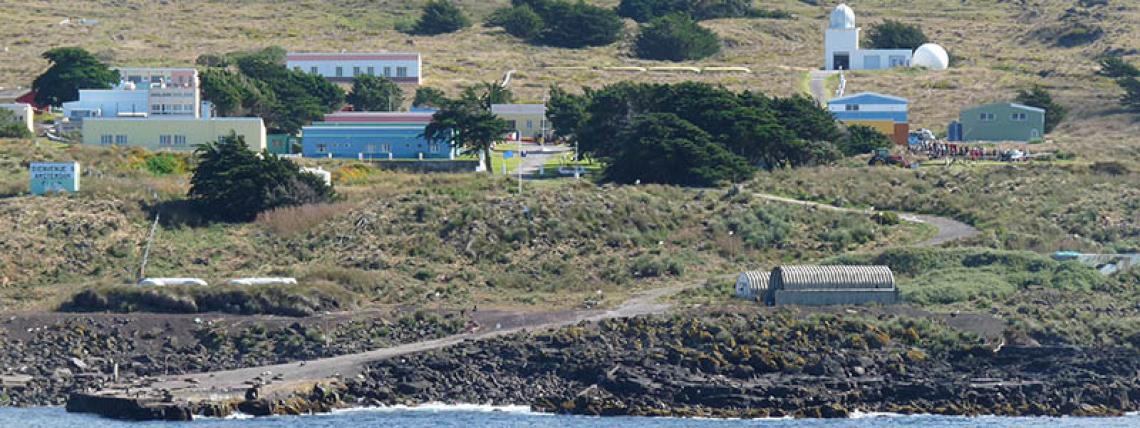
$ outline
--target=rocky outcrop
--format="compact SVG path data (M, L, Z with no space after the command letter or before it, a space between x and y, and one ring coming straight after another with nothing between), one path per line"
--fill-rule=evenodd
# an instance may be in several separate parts
M176 318L155 322L154 318L126 316L102 317L71 316L48 323L0 322L0 375L11 374L30 379L15 385L0 385L0 406L63 405L70 393L94 390L114 384L145 384L147 378L167 374L196 373L291 362L355 353L392 345L436 338L456 333L464 323L460 317L409 314L390 321L376 316L324 321L319 318L292 320L273 324L248 318L232 323L223 320L216 322L190 318Z
M895 320L872 322L828 316L796 321L777 316L721 314L707 317L655 317L613 320L538 334L525 334L457 345L447 349L373 364L364 379L348 382L345 393L349 401L365 405L417 404L434 401L529 405L537 411L591 415L658 415L716 417L846 417L854 410L904 413L1030 415L1115 415L1140 409L1140 352L1122 349L1084 350L1004 347L999 353L970 338L953 339L931 325Z
M71 393L67 400L66 411L71 412L93 413L109 418L140 421L145 420L187 421L192 420L192 409L184 403L165 402L159 399L151 398L133 398L122 396L107 395L87 393Z

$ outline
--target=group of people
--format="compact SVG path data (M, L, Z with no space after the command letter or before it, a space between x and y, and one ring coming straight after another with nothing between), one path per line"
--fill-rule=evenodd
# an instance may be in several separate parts
M909 149L912 154L924 154L932 159L951 158L958 159L1012 161L1025 159L1029 155L1027 151L1011 149L989 148L973 145L943 142L931 140L910 145Z

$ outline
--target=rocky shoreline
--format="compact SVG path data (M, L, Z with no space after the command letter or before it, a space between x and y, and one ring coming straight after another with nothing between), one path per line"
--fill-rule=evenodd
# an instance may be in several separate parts
M1069 347L1034 348L1006 346L999 350L967 338L950 337L934 326L897 320L875 323L824 316L805 321L778 316L722 314L706 317L652 317L604 321L597 325L580 325L548 333L524 334L459 345L448 349L373 364L363 379L347 381L343 393L346 403L368 406L413 405L431 402L527 405L540 412L592 415L679 416L748 418L779 417L842 418L855 411L912 414L1035 416L1115 416L1140 409L1140 352L1124 349L1083 350Z
M65 404L70 393L101 388L116 384L136 384L159 375L207 372L307 360L346 354L455 334L465 326L465 318L455 314L441 316L418 312L385 316L285 318L275 317L236 317L213 314L196 316L112 315L107 314L67 315L8 316L0 321L0 340L4 343L0 359L0 406L41 406Z

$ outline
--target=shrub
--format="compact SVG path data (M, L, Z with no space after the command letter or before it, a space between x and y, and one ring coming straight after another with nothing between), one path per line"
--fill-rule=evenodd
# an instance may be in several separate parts
M257 214L256 223L279 236L290 236L305 231L322 224L334 217L349 210L351 205L343 203L319 203L296 206L280 207Z
M494 12L488 19L486 23L489 26L495 26L502 27L508 34L528 41L537 39L540 35L545 25L541 18L529 5L523 5L499 9Z
M292 161L267 154L257 154L248 149L243 138L232 134L221 141L200 146L195 152L197 162L188 196L198 204L204 216L211 219L226 221L249 221L254 219L258 213L279 207L331 201L333 194L332 189L315 175L302 173Z
M690 17L695 20L702 20L724 18L755 17L772 18L787 18L791 15L783 11L776 11L758 10L753 7L753 0L704 0L700 1L686 0L622 0L617 7L617 13L621 16L633 19L639 22L647 22L671 14L679 13Z
M442 90L435 88L423 86L416 89L415 95L412 104L413 107L420 107L441 108L445 106L448 100Z
M1045 133L1051 132L1067 115L1067 109L1054 101L1050 93L1043 87L1039 85L1035 85L1027 90L1020 90L1016 98L1017 102L1028 106L1040 108L1046 110L1045 117Z
M1124 60L1122 57L1115 55L1108 55L1103 57L1099 60L1100 70L1097 71L1099 75L1115 78L1140 77L1140 69Z
M623 26L621 20L612 10L590 5L583 2L573 3L559 1L553 2L548 13L540 15L546 24L540 40L545 44L558 47L577 48L608 45L618 40Z
M159 153L147 158L144 166L146 170L155 175L183 174L186 170L186 164L183 159L173 154L167 153Z
M848 127L848 132L845 138L841 139L838 147L845 156L855 156L870 153L878 149L890 148L893 144L890 139L873 128L860 125L853 125Z
M704 58L718 53L720 49L719 40L712 31L702 27L687 16L679 14L673 14L655 19L643 27L637 39L635 50L638 57L646 59L677 61L691 60Z
M299 317L311 316L324 311L342 311L355 307L355 299L340 287L319 287L300 285L287 286L263 286L241 287L222 286L202 287L148 287L124 286L87 289L75 294L58 308L62 312L122 312L191 313L220 312L245 315L275 315Z
M460 8L449 0L430 0L423 8L423 13L415 25L413 30L415 34L424 35L435 35L454 32L470 26L471 22Z
M355 111L399 111L404 99L403 91L391 80L385 77L374 76L365 74L354 77L351 93L346 97L346 101L352 105Z
M1125 108L1133 112L1140 112L1140 80L1134 77L1126 77L1118 80L1118 84L1124 91L1120 101Z
M908 49L912 50L916 49L923 44L927 43L928 39L919 27L888 19L881 23L873 26L867 31L867 41L871 48L876 49Z

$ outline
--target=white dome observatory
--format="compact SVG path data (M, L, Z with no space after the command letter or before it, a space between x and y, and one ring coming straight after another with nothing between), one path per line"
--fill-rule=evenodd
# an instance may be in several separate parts
M855 15L853 10L845 4L839 4L830 15L830 28L835 29L852 29L856 28Z
M944 48L937 44L929 43L925 43L915 50L911 60L911 67L924 67L933 70L946 70L949 65L949 57L947 52Z

